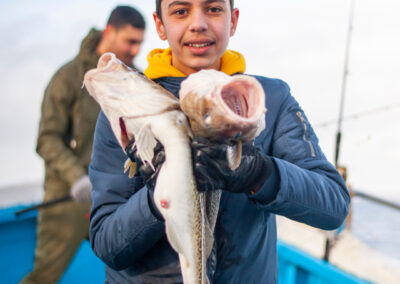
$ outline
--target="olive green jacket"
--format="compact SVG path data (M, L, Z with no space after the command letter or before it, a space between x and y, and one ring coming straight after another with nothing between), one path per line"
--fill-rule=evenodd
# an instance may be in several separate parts
M46 88L42 105L42 112L36 149L39 155L45 160L45 199L50 199L68 194L71 186L77 179L87 173L91 155L95 124L99 111L99 106L82 86L84 75L88 70L96 67L99 56L95 50L101 39L101 32L96 30L92 29L82 42L80 52L74 59L60 68L54 75Z

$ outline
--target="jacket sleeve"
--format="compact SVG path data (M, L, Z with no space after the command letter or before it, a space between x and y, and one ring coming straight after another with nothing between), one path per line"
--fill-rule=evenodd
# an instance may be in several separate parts
M54 76L46 88L41 110L41 117L37 142L37 152L44 160L46 165L46 169L54 172L62 179L71 185L80 177L87 173L87 169L80 160L73 152L69 146L71 135L71 117L72 109L75 98L72 81L70 83L61 68Z
M164 223L160 221L152 214L148 204L147 188L142 186L140 177L129 178L127 174L123 174L124 163L127 157L118 143L104 114L100 112L96 126L91 163L89 169L89 175L93 186L92 195L92 204L90 228L90 241L95 254L113 269L120 270L126 268L134 262L141 259L143 255L157 243L165 235L165 228Z
M340 227L347 215L350 199L348 191L342 178L333 165L326 159L318 144L318 139L300 106L290 94L290 90L286 83L279 81L277 95L269 97L272 113L267 119L267 124L270 128L266 132L262 146L266 154L271 155L276 167L273 174L279 180L275 184L278 190L271 188L271 183L266 182L259 192L251 197L261 207L273 213L323 229L330 230ZM264 197L271 196L270 191L276 191L272 200Z

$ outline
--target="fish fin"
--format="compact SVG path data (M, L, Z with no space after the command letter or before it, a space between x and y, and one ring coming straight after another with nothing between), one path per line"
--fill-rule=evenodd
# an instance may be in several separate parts
M213 191L204 192L205 205L204 203L205 210L204 215L205 213L205 232L204 230L206 254L205 256L207 260L210 255L213 247L214 239L214 233L213 235L218 214L220 202L220 199L222 191L220 190Z
M132 162L129 158L125 161L124 168L124 173L126 173L129 169L129 175L128 173L129 178L133 178L136 172L136 163Z
M131 160L129 159L127 159L124 164L124 173L128 172L127 171L130 167Z
M232 171L233 171L239 167L241 161L242 151L242 142L240 141L238 141L236 145L232 146L229 146L227 149L227 159L229 167Z
M221 190L216 190L212 191L208 191L204 193L206 193L206 205L205 203L206 209L206 215L211 231L214 231L215 226L218 213L219 209L220 199L222 192Z
M202 234L201 243L201 256L202 260L201 271L201 283L210 283L206 273L207 261L210 255L213 248L214 242L214 231L217 217L219 209L219 203L221 194L221 190L217 190L215 191L207 192L203 192L199 193L200 204L201 214L201 230Z
M201 215L201 283L204 283L204 280L206 276L206 272L207 252L208 254L207 247L207 242L209 239L209 223L206 214L206 196L207 198L206 192L202 192L200 193L199 194L200 203Z
M133 178L135 176L137 168L136 167L136 163L131 162L133 163L132 164L130 168L129 174L129 178Z
M193 139L194 137L193 131L192 131L190 127L189 126L187 133L187 134L190 139Z
M152 168L155 172L155 169L152 163L152 161L154 154L154 149L157 143L157 142L151 130L151 128L149 124L145 124L139 131L135 138L135 144L137 148L137 154L141 159L143 163L147 162Z

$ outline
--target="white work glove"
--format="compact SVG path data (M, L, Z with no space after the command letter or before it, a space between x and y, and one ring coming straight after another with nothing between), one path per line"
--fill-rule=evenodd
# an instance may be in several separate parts
M70 192L72 198L76 201L82 203L87 202L91 202L91 194L92 186L88 175L84 175L75 181L75 182L72 186Z

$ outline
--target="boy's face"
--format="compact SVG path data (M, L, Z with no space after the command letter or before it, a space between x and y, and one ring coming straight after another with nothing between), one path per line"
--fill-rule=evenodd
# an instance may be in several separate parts
M158 33L162 41L167 39L172 51L172 65L186 75L196 72L202 69L214 69L219 70L220 66L220 59L227 47L230 38L235 32L239 14L238 8L231 11L229 0L162 0L161 5L161 19L154 13L153 15Z

